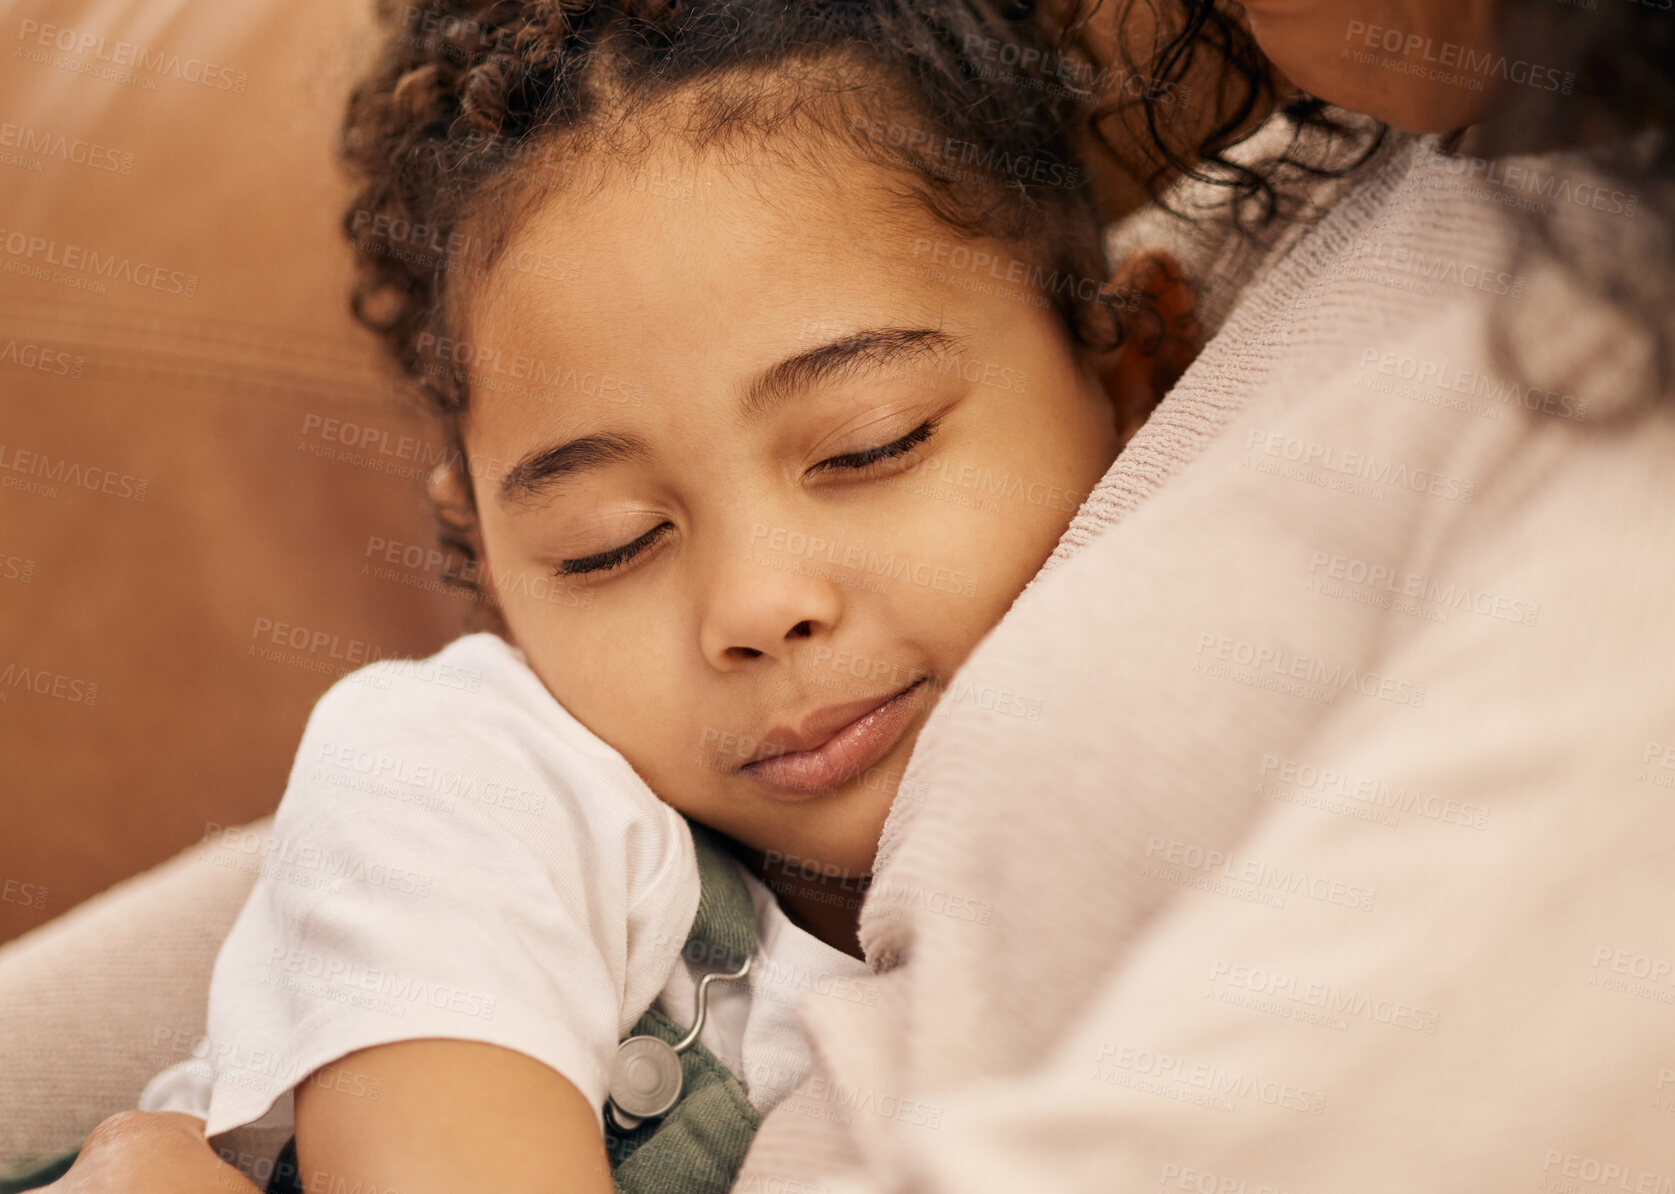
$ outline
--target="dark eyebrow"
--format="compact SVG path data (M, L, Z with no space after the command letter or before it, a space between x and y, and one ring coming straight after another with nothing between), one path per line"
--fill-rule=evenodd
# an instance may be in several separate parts
M820 383L866 370L901 365L911 360L943 355L964 347L963 339L933 328L884 328L857 331L782 360L760 372L748 385L740 406L746 419L760 419L782 403ZM652 453L643 439L627 433L601 432L531 452L519 460L502 479L497 493L502 504L527 504L547 494L570 475L620 462L645 459Z
M945 354L963 345L961 338L930 328L884 328L858 331L783 360L766 369L750 382L742 402L742 412L747 419L760 419L792 397L820 383L868 369L903 364L912 359Z
M614 463L645 458L650 454L648 446L639 437L628 434L605 432L586 436L527 454L502 477L498 497L503 503L522 504L540 497L569 475Z

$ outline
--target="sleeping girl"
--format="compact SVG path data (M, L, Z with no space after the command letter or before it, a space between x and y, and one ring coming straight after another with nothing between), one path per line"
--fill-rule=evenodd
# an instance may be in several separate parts
M1077 121L1094 101L1028 20L969 3L587 2L387 4L388 41L351 100L342 146L361 186L345 222L358 254L354 309L427 396L454 452L429 485L446 534L496 621L422 662L380 662L335 684L312 713L273 829L271 860L220 953L210 993L214 1080L178 1067L153 1080L141 1107L203 1115L209 1136L255 1122L295 1132L269 1189L486 1190L726 1189L760 1116L802 1079L810 1062L795 1014L798 998L858 998L857 907L902 770L938 700L981 699L948 686L962 662L1030 580L1151 405L1192 325L1178 278L1152 260L1153 296L1113 280ZM1053 693L1007 694L1022 710L1050 709Z

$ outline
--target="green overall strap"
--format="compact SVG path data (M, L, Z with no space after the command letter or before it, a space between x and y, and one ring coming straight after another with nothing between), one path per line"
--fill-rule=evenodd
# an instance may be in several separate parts
M680 1054L683 1082L681 1098L666 1115L623 1133L606 1116L606 1143L618 1194L724 1194L731 1186L761 1119L738 1079L700 1042L695 1042ZM690 821L700 877L700 903L682 956L735 971L756 951L754 902L736 866L710 830ZM651 1035L674 1045L688 1031L654 1005L640 1018L631 1035Z

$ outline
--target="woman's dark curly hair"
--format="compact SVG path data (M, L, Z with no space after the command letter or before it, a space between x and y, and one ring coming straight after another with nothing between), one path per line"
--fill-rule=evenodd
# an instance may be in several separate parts
M1146 199L1170 207L1169 185L1187 177L1226 192L1212 218L1229 220L1240 231L1254 234L1288 212L1288 205L1313 181L1348 177L1375 155L1387 132L1377 121L1331 108L1322 100L1287 88L1246 26L1240 5L1222 0L1062 0L1039 15L1055 45L1093 61L1107 84L1099 100L1081 113L1085 136L1125 162L1146 165L1139 180ZM1234 153L1276 111L1285 117L1289 138L1262 157ZM1175 212L1185 218L1205 218L1207 211Z
M1675 147L1670 136L1675 120L1675 12L1648 0L1611 0L1591 9L1547 0L1501 0L1500 47L1509 57L1543 63L1575 76L1569 94L1530 87L1511 88L1481 127L1475 152L1488 157L1559 150L1577 153L1599 177L1601 187L1632 197L1631 218L1577 219L1578 209L1561 204L1516 214L1521 255L1532 264L1556 263L1588 299L1609 305L1641 328L1651 351L1650 393L1626 397L1664 401L1675 395ZM1626 400L1620 409L1632 414L1646 403ZM1503 342L1503 354L1517 351Z
M1521 154L1574 153L1598 181L1595 188L1623 198L1627 218L1591 219L1565 202L1525 202L1515 194L1503 195L1517 236L1513 273L1555 264L1584 298L1613 307L1641 330L1651 351L1648 391L1614 405L1630 415L1651 400L1675 398L1675 49L1675 13L1664 0L1607 0L1597 5L1551 0L1497 0L1497 49L1510 60L1539 64L1571 79L1564 89L1508 85L1473 132L1470 152L1486 160ZM1243 21L1240 6L1217 0L1066 0L1056 12L1057 40L1076 42L1097 59L1088 35L1097 22L1122 24L1140 11L1159 32L1144 61L1134 60L1136 38L1104 38L1119 65L1149 77L1147 88L1117 97L1084 115L1093 135L1114 145L1136 141L1151 148L1155 167L1148 177L1150 193L1183 174L1225 190L1235 225L1252 232L1280 215L1296 184L1352 171L1375 153L1388 132L1381 124L1330 108L1319 99L1284 88ZM1186 141L1167 135L1177 116L1170 90L1193 78L1207 81L1216 98L1206 127ZM1291 119L1290 143L1264 159L1228 156L1276 106ZM1510 303L1497 312L1494 349L1509 372L1522 370ZM1444 138L1445 152L1460 150L1462 137Z

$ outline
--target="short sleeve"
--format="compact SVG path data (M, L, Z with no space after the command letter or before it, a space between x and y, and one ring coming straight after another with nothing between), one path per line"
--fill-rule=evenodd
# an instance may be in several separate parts
M493 1043L524 1053L560 1072L601 1110L605 1068L621 1036L656 998L674 961L666 942L684 939L696 910L699 885L690 834L680 816L657 800L624 759L565 712L512 647L490 634L466 636L429 660L381 662L344 678L324 696L311 715L268 843L248 864L261 873L216 962L210 990L208 1047L214 1075L206 1127L209 1136L252 1121L320 1066L361 1048L408 1039L453 1038ZM357 1076L345 1072L332 1080L350 1090Z

